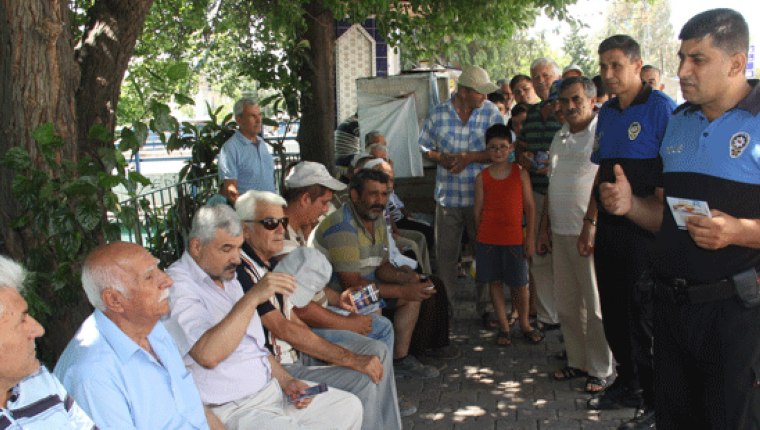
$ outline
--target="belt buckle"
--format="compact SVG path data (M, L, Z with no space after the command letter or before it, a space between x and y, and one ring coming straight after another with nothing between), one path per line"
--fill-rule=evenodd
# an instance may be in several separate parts
M681 278L673 278L671 281L671 288L673 292L673 299L675 303L680 304L685 304L689 302L688 287L688 283L685 279Z

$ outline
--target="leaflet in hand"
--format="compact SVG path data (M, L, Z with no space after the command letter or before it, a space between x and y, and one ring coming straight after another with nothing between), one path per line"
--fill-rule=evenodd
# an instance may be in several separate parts
M711 217L710 210L706 201L672 197L667 197L666 199L677 225L681 229L686 229L686 219L691 216L702 216Z
M385 307L385 303L381 297L379 291L375 288L374 284L370 284L355 292L352 294L353 300L359 314L364 315L374 312L381 308Z

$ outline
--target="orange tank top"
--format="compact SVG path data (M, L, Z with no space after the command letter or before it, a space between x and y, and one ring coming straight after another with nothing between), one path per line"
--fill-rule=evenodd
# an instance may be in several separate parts
M482 170L483 194L483 205L476 239L481 243L496 245L523 245L523 196L520 169L517 163L513 163L510 173L505 179L493 179L488 168Z

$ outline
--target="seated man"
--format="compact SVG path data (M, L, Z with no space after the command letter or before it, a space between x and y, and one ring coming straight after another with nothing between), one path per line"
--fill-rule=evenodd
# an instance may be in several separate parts
M157 260L143 248L132 243L116 242L96 248L85 260L82 272L82 285L95 311L83 323L64 351L55 368L56 374L74 397L91 416L100 428L125 429L207 429L208 425L197 389L178 352L175 344L159 319L169 312L169 289L172 285L171 279L157 267Z
M325 383L350 392L359 397L364 407L363 429L400 429L401 425L390 350L381 342L359 335L344 338L337 344L320 337L301 321L294 309L301 308L312 302L312 296L326 285L332 273L331 265L320 252L312 248L299 248L290 252L278 266L276 257L282 250L285 219L283 208L286 202L280 195L264 191L249 191L239 198L236 204L236 210L243 223L243 234L245 239L242 252L242 263L237 269L237 274L244 291L257 288L259 282L267 277L275 266L296 277L299 289L306 288L312 293L301 303L294 297L284 297L277 293L260 305L257 312L261 318L267 340L267 346L287 371L296 377ZM311 363L304 354L334 366L307 366ZM298 264L292 265L290 259Z
M224 205L203 207L195 214L186 251L168 270L175 283L171 296L171 313L169 327L197 383L202 399L229 429L271 429L275 430L309 428L360 429L363 415L361 402L352 394L333 388L312 398L297 400L297 396L312 383L296 379L285 370L266 348L263 328L255 308L276 293L288 295L294 291L295 281L291 275L275 272L258 282L257 287L244 293L235 275L236 267L241 263L240 250L244 241L240 220L232 208ZM285 395L293 402L287 405Z
M25 278L25 272L21 265L5 257L0 255L0 429L94 429L94 423L69 395L60 383L36 358L35 339L44 334L44 329L34 318L29 315L27 303L19 293Z
M388 261L388 236L383 214L388 197L388 176L383 172L372 170L361 170L353 176L349 187L350 199L340 208L323 220L317 228L313 244L324 253L332 263L334 272L329 286L341 292L345 289L357 289L374 282L389 306L395 309L394 330L395 334L394 357L395 373L399 375L426 378L436 377L440 374L435 367L424 365L408 353L414 328L419 315L421 301L430 297L436 292L431 283L420 279L419 275L412 270L394 268Z

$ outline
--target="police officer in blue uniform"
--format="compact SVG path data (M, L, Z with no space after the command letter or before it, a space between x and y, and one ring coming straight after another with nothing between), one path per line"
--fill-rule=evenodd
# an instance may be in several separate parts
M632 195L629 183L630 173L616 165L614 182L600 184L602 203L609 212L622 216L657 234L653 261L657 277L654 328L656 414L656 426L662 429L760 429L760 290L757 272L760 261L760 87L745 78L749 37L747 23L739 13L729 9L714 9L696 15L685 24L678 37L681 41L679 74L681 89L687 102L678 108L670 122L661 149L665 199Z
M607 390L589 401L589 407L595 409L608 409L626 407L638 408L636 417L621 428L637 428L641 423L654 423L654 403L652 357L652 300L653 288L650 259L654 235L626 218L599 208L597 217L596 195L591 197L578 247L582 254L593 251L605 334L616 362L617 379ZM606 88L617 96L604 104L600 110L596 133L597 144L591 160L599 165L597 180L601 182L614 180L613 165L620 164L630 175L633 194L645 198L662 191L662 167L659 155L660 145L675 104L668 96L644 83L640 78L641 60L639 44L628 35L615 35L603 41L598 50L600 57L600 73Z

